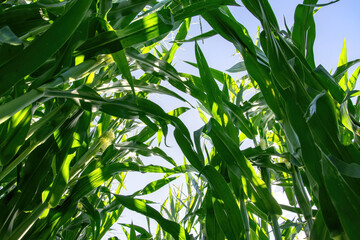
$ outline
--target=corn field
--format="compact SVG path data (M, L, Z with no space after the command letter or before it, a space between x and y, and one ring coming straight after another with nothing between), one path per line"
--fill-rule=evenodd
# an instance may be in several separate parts
M317 0L305 0L295 8L294 25L281 29L268 0L6 0L0 5L0 239L8 240L27 239L106 239L105 234L114 228L122 228L127 239L232 240L298 239L302 236L310 240L329 239L359 240L360 235L360 92L355 86L360 72L359 59L348 61L344 44L337 69L331 71L315 63L314 46L316 31L314 16L339 0L320 5ZM225 73L209 65L200 42L218 35L234 46L242 59ZM196 62L186 63L197 69L198 75L183 72L172 64L177 51L186 42L194 42ZM235 18L230 10L233 6L245 8L258 20L260 26L256 39L249 36L248 30ZM130 195L125 193L127 172L138 172L145 181L149 174L156 173L161 177ZM125 210L131 210L158 224L156 230L136 224L117 223ZM184 103L188 107L175 107L167 111L149 99L149 94L162 94ZM203 121L202 127L193 132L179 117L190 110L196 110ZM212 29L193 37L187 35L194 18L206 22ZM184 155L174 159L165 152L168 137L173 137ZM167 201L157 204L146 197L164 187L170 189ZM174 192L169 184L180 177L185 179L183 187ZM278 203L274 189L282 189L289 204ZM142 159L153 156L160 159L149 164ZM244 147L244 142L251 142L251 147Z

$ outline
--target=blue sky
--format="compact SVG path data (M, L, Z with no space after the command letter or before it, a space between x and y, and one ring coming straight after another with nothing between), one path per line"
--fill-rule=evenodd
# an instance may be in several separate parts
M360 33L359 29L360 19L359 8L360 10L360 0L341 0L334 4L324 7L317 12L315 16L317 35L314 48L316 65L322 64L328 70L335 70L345 37L347 42L348 60L354 60L360 57ZM216 36L199 43L202 49L210 67L224 71L232 66L240 60L233 45L227 42L219 36ZM284 16L289 27L293 25L293 16L296 6L303 1L297 0L269 0L270 3L278 19L281 28L284 29ZM185 72L198 75L197 70L182 61L195 62L194 47L194 43L187 43L182 45L178 51L174 60L175 68L180 72ZM232 7L231 10L236 19L248 29L250 36L255 36L260 22L252 16L244 7ZM130 194L135 191L140 189L151 181L161 178L161 175L149 175L144 179L145 175L138 173L129 173L127 179L126 184L128 191L122 194ZM196 110L192 110L180 117L189 128L191 133L203 125ZM162 96L152 96L150 99L156 102L167 111L183 105L183 103L175 99L161 95ZM183 160L182 154L172 136L172 132L169 132L168 143L172 148L163 149L177 162L181 164ZM119 221L122 222L139 224L146 227L146 223L145 218L131 211L125 211ZM147 198L161 203L167 197L168 191L166 187ZM197 17L192 20L189 35L190 38L200 34L199 18ZM165 162L158 158L147 158L143 160L145 164ZM119 227L115 227L116 231L112 232L121 239L124 237L122 231ZM210 30L205 20L202 21L203 32ZM175 185L181 184L184 180L181 179L174 182ZM325 3L329 1L319 1L319 3ZM107 234L107 237L112 236L112 234Z

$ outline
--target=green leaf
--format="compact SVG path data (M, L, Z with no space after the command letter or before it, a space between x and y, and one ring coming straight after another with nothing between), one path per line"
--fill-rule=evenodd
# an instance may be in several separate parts
M18 56L0 67L0 95L4 94L7 91L16 83L27 75L32 73L37 69L48 59L61 48L72 35L83 19L86 15L90 6L93 1L91 0L78 0L73 5L62 17L55 21L49 29L45 33L38 37Z
M332 76L328 73L322 65L319 65L314 71L315 75L317 76L320 83L323 87L325 89L329 91L333 97L334 98L340 103L342 103L344 99L346 94L345 92Z
M241 131L250 139L254 139L256 131L252 123L245 117L243 112L240 107L239 107L232 103L228 101L223 101L225 105L224 106L228 111L230 116L233 116L234 120L235 119L238 126Z
M172 221L170 221L162 217L160 213L158 212L153 208L146 204L141 200L126 196L116 195L115 196L117 201L124 205L127 208L141 214L151 218L157 221L162 228L167 232L171 234L174 239L179 240L189 240L190 238L189 234L187 233L185 229L178 224Z
M284 157L284 155L283 155L276 151L277 150L273 147L271 147L264 149L263 149L259 146L258 146L254 148L249 148L242 150L242 152L246 158L250 159L262 156L271 156Z
M157 84L148 83L140 80L133 80L134 88L135 91L143 91L149 93L155 93L168 95L176 98L184 102L188 101L182 97L178 94L173 91L169 90L169 89ZM124 81L118 80L114 82L102 85L97 88L97 92L101 93L120 92L128 91L131 89L131 85L129 84L124 83Z
M7 120L15 114L44 96L44 92L37 90L34 89L4 104L0 105L0 124L1 124Z
M16 209L29 209L39 204L42 197L42 193L50 184L53 177L51 173L51 164L57 149L56 143L52 137L43 144L42 144L29 154L27 159L26 164L23 169L23 173L21 183L20 181L18 185L20 197L16 205Z
M340 56L338 66L342 66L346 64L347 64L347 51L346 44L346 40L345 38L342 50ZM345 72L342 78L338 82L341 87L344 91L347 91L348 89L347 83L348 81L348 72Z
M201 50L197 43L195 43L195 53L198 66L200 75L204 89L207 95L209 107L209 109L213 109L214 105L215 102L215 104L219 104L219 100L220 90L212 75L209 67Z
M347 62L340 66L338 66L333 75L334 80L337 82L339 82L346 73L350 67L351 67L360 62L360 59L357 59L349 62Z
M214 209L217 222L229 239L232 237L235 239L244 239L245 235L244 223L243 223L240 210L235 198L223 177L217 172L213 166L207 164L202 172L210 184L213 190L216 195L221 201L214 199L212 203L218 205ZM231 229L233 230L229 232L224 231ZM232 226L228 228L224 224Z
M220 227L227 237L229 239L239 239L232 229L231 224L228 224L227 220L229 219L224 209L224 203L220 200L216 198L212 198L214 211L216 219Z
M144 156L159 156L163 158L168 162L174 166L177 166L176 162L163 151L159 148L155 147L150 147L145 144L137 142L124 142L120 143L114 144L114 148L120 151L133 151Z
M308 171L313 177L317 183L321 182L320 178L321 174L320 169L320 160L321 156L318 147L313 144L314 140L311 134L309 127L306 123L306 121L303 114L300 112L299 107L295 102L288 102L286 110L289 121L286 125L286 133L289 137L289 141L296 146L301 145L301 152L302 160Z
M138 191L133 194L134 196L137 195L145 195L150 194L154 192L178 178L179 177L173 177L171 178L165 178L158 180L152 182L146 185L143 189Z
M33 107L30 105L24 108L18 112L14 115L12 117L7 123L7 130L5 138L0 140L0 165L5 166L15 155L23 144L27 135L27 133L30 127L30 121L32 117L31 108Z
M162 167L153 166L149 166L141 167L136 164L132 163L116 163L99 168L97 168L88 174L79 178L71 192L70 198L72 202L77 201L88 194L93 190L101 185L110 178L117 174L121 172L131 171L156 172L163 172L167 170L166 168Z
M261 218L265 220L267 220L267 217L268 215L262 211L257 207L256 206L256 205L251 202L247 202L246 205L246 209L253 214L254 214ZM280 205L281 207L283 206L281 205Z
M117 23L113 25L117 28L117 27L122 28L130 23L137 14L139 14L150 1L151 0L131 0L127 1L122 1L114 2L112 3L112 7L107 15L107 19L112 23L112 22L116 22Z
M141 54L136 50L133 48L129 48L126 52L129 57L135 59L142 69L146 72L155 74L169 79L170 80L177 81L181 81L181 80L176 69L167 62L159 59L157 58L153 55L148 53L149 54Z
M266 62L266 57L262 60L257 59L259 56L253 43L247 31L244 26L219 11L212 11L202 15L215 31L227 40L233 43L236 48L238 49L244 58L244 61L248 72L252 79L254 79L259 85L263 95L267 103L276 116L280 118L281 114L280 106L275 88L274 88L270 74L270 69L263 63Z
M357 82L358 77L360 73L360 66L358 66L351 76L348 82L348 87L350 91L354 90L355 87Z
M225 5L240 6L233 0L199 0L201 1L196 1L192 2L183 8L177 11L174 15L175 22L176 21L181 20L187 18L202 14L202 13L216 9L218 9L220 6Z
M225 239L225 236L216 219L214 211L214 207L212 201L212 196L211 191L209 188L206 193L204 207L206 211L205 224L206 233L209 240Z
M233 73L246 71L246 67L244 62L242 61L243 62L239 62L235 64L235 65L225 71Z
M187 159L191 164L194 167L200 172L203 167L203 162L201 162L201 159L193 148L193 146L192 141L179 129L181 128L175 128L174 135L175 138L177 143L181 149L183 153Z
M184 20L175 37L174 42L170 49L169 50L163 58L163 60L168 61L166 62L170 63L173 61L175 54L175 53L177 50L182 44L188 33L190 25L191 19L189 18Z
M357 239L360 233L360 229L357 227L360 224L358 216L360 216L360 197L354 192L343 178L339 174L334 166L327 159L323 159L321 163L326 189L329 195L331 200L334 205L342 226L346 234L349 239Z
M270 214L281 215L281 209L277 202L268 190L265 184L257 175L253 167L250 163L244 156L239 149L235 142L225 133L220 125L212 118L207 125L207 133L211 138L215 147L219 153L221 157L228 165L230 170L234 172L235 175L238 175L237 169L241 169L241 172L254 188L256 192L262 200L265 207Z
M1 26L8 26L13 31L16 36L21 36L31 31L31 30L40 26L41 27L48 23L43 18L40 11L40 7L36 4L30 4L22 5L18 4L1 12L0 16L0 20Z
M112 56L117 66L120 70L123 76L128 82L133 92L134 96L136 96L135 91L134 85L134 81L130 71L129 64L126 57L125 52L125 50L121 50L117 52L112 54Z
M262 25L265 25L265 22L275 30L278 30L279 28L276 18L276 17L268 1L260 1L242 0L242 2L247 9L257 18L262 22Z
M57 154L58 160L61 164L59 169L53 182L47 199L50 207L56 207L59 203L67 187L68 182L70 177L70 164L73 159L75 154L67 154L72 146L74 140L73 136L78 127L79 120L83 112L79 111L70 118L64 124L60 129L58 133L55 133L56 137L60 151L61 152Z
M181 42L193 42L209 38L218 34L215 32L217 31L211 30L210 31L200 34L199 35L186 40L182 40Z
M247 30L244 26L227 16L219 10L214 10L201 14L204 18L211 26L215 31L227 40L233 43L238 50L242 53L244 53L245 49L251 54L256 54L255 47L249 35Z
M313 7L320 7L327 6L340 1L341 0L333 0L335 1L331 1L327 3L321 4L309 4L305 3L301 4L301 5Z
M352 132L354 132L353 126L352 125L352 121L351 121L347 107L347 101L343 102L345 103L340 104L340 116L341 122L346 128Z
M315 68L315 64L313 48L315 39L316 32L314 19L313 14L314 7L312 7L299 4L296 8L295 13L295 20L292 35L292 39L297 47L306 59L309 64L312 68ZM303 3L310 4L316 4L319 0L308 0Z
M31 143L23 152L9 163L0 173L0 181L5 177L27 158L27 155L31 153L37 146L45 142L61 125L65 122L67 118L73 111L73 107L72 103L67 102L54 111L59 111L59 115L53 115L52 118L48 119L49 121L44 124L44 126L35 132L28 141Z
M321 212L319 211L316 216L315 219L315 220L312 230L311 228L310 240L330 240L329 232L326 226Z
M328 156L328 158L329 160L339 172L340 173L343 175L348 176L354 178L360 178L360 165L356 163L349 163L349 164L339 159L332 155Z
M151 239L152 235L147 231L143 228L139 226L130 224L119 223L120 225L128 227L128 228L133 227L134 230L142 234L142 236L143 234L145 238L147 238Z
M169 33L173 28L172 18L171 14L168 10L164 9L164 10L157 12L151 14L134 22L123 29L119 30L109 31L101 33L87 41L77 49L80 54L84 54L87 56L93 56L102 53L113 53L129 47L130 47L161 37L165 34Z

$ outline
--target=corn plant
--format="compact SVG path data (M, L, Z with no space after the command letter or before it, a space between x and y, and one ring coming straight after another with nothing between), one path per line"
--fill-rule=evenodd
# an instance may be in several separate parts
M243 26L237 22L226 7L204 13L201 16L213 27L213 31L201 35L192 39L196 40L218 34L234 44L244 60L230 71L240 71L246 69L248 75L243 78L239 84L226 74L209 68L199 46L195 45L196 64L191 63L199 69L200 77L184 74L179 74L192 83L189 93L200 102L203 116L206 124L196 135L195 151L191 143L184 143L180 134L175 130L175 136L188 161L194 166L209 185L203 207L206 211L205 224L207 238L222 239L269 239L268 227L270 223L275 239L294 237L297 232L303 231L312 239L325 238L356 239L359 235L357 227L358 207L359 203L357 170L359 157L358 126L358 101L354 104L350 99L359 93L354 88L359 72L358 67L351 77L347 77L347 70L360 61L346 62L346 51L342 52L338 69L331 75L320 65L316 67L313 54L315 35L314 15L317 1L306 1L297 7L295 14L295 22L292 30L280 31L277 21L267 1L243 1L244 6L260 21L263 30L259 35L260 46L254 44ZM271 186L273 182L283 186L291 206L279 205L271 194ZM199 145L201 133L210 138L214 148L210 153L206 151L206 160ZM296 221L291 223L288 219L280 227L278 218L284 209L298 214ZM242 93L250 88L259 90L248 102L243 100ZM239 146L246 137L254 142L255 147L240 151ZM211 118L205 119L204 110ZM223 84L223 90L219 89L219 83Z
M263 29L259 36L260 48L252 42L245 28L233 18L228 9L224 8L203 13L202 17L211 25L215 32L234 44L244 60L241 64L233 67L245 66L248 74L241 82L240 89L229 76L209 68L197 44L195 50L200 76L196 84L206 94L202 106L211 117L202 130L211 140L215 148L208 164L201 171L211 186L207 193L211 208L206 219L217 219L206 229L213 237L219 232L229 239L243 239L268 238L269 234L267 224L271 225L275 239L289 238L292 230L279 226L278 218L282 209L299 213L298 222L292 226L299 225L311 239L327 238L356 239L359 235L357 218L359 214L359 182L355 169L358 165L359 155L357 101L355 106L350 99L358 94L354 88L359 72L359 67L349 79L347 69L360 61L346 62L346 51L342 52L338 68L331 76L321 65L315 66L313 51L315 28L313 16L317 1L306 1L296 8L294 27L281 32L268 1L242 1L244 5L260 22ZM279 180L283 185L293 187L284 189L292 206L278 205L270 193L273 180ZM243 101L242 92L250 85L260 91L248 101ZM240 151L239 146L245 137L254 140L255 148ZM224 84L221 91L215 79ZM260 217L261 221L257 223L253 215ZM254 171L253 166L257 166L259 172ZM226 181L229 189L225 191Z
M119 196L126 171L167 173L164 178L150 184L136 195L143 195L153 192L175 179L169 175L191 171L191 167L179 166L159 148L150 148L146 142L160 130L166 136L168 123L176 126L186 139L190 138L187 129L177 117L185 108L176 109L168 114L157 105L146 99L148 92L167 94L182 99L179 95L158 85L156 80L148 77L134 79L131 72L137 69L128 56L132 54L137 56L150 50L173 29L183 26L179 34L180 40L186 36L190 16L199 12L204 5L192 7L190 13L180 9L176 11L177 3L149 1L84 1L36 1L28 3L20 1L7 1L1 4L1 30L2 34L1 57L1 101L0 112L1 151L0 156L1 206L5 208L1 213L1 223L0 235L2 239L48 239L61 238L68 239L87 238L100 239L116 221L125 207L141 212L147 209L148 216L158 221L162 227L174 237L188 238L186 231L177 223L167 220L144 202L131 196ZM129 156L130 151L144 156L157 155L162 157L174 168L167 168L155 165L145 166L136 158ZM175 43L166 58L169 63L179 45ZM213 3L213 10L225 2ZM109 191L114 185L116 192ZM141 127L139 120L147 126Z
M267 0L243 0L242 4L258 19L262 27L255 45L244 26L235 19L227 6L239 4L232 0L162 1L134 0L128 1L94 0L53 0L23 1L9 0L1 3L0 20L0 207L0 239L101 239L117 221L126 207L154 220L159 224L155 234L136 224L122 224L128 239L294 239L301 231L311 239L357 239L360 212L359 167L359 100L353 101L359 95L355 87L360 67L348 78L348 69L360 61L347 61L345 45L336 71L331 74L321 65L316 66L314 59L315 24L313 16L318 9L317 0L306 0L296 8L294 26L282 31ZM209 67L200 46L195 42L196 63L188 63L199 69L199 76L179 72L171 64L177 50L184 41L196 41L218 34L235 46L243 60L227 71L246 73L238 80L225 73ZM187 103L180 94L159 84L165 81L198 101L199 114L206 124L192 135L178 117L189 108L181 107L167 113L161 107L147 99L149 93L166 94ZM170 190L169 195L160 212L151 206L151 202L138 197L152 193L176 179L175 174L185 175L187 192ZM130 196L120 194L128 171L163 173L164 177L149 184ZM187 161L180 166L161 149L150 145L157 135L169 135L168 125L173 125L175 138ZM214 30L186 40L192 17L199 14ZM170 168L159 164L143 165L140 156L161 156ZM279 204L273 194L274 186L283 187L290 205ZM177 34L167 50L160 42L174 29ZM282 210L293 212L295 217L287 220ZM246 139L252 141L253 147L241 147ZM244 96L249 90L255 94L246 101ZM133 72L140 69L144 72L138 79Z

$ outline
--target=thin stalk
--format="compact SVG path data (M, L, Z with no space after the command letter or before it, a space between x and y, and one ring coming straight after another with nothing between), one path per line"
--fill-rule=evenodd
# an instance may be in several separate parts
M272 227L275 240L282 240L281 230L278 223L278 218L273 214L271 214ZM271 186L270 173L268 169L264 167L259 168L261 172L261 176L265 183L270 193L271 193Z
M73 166L70 172L70 182L69 184L71 185L75 177L83 170L87 167L90 162L98 152L104 150L111 144L115 137L113 132L112 131L108 131L103 134L98 140Z
M267 168L260 168L261 176L267 186L270 192L271 192L271 190L270 177L269 172L262 170ZM261 217L260 224L261 229L263 229L265 233L269 236L268 226L266 225L269 223L262 218ZM253 140L254 146L258 146L258 144L255 137L251 140ZM268 176L267 177L266 179L269 181L265 181L264 179L265 179L264 175Z
M265 220L261 218L260 222L260 226L264 231L268 236L269 234L268 228L267 224L269 224ZM262 179L264 180L264 179L263 175L269 175L269 174L265 172L263 173L263 168L260 168L261 174ZM258 146L258 144L255 138L255 137L251 140L253 140L254 146ZM271 192L271 185L266 182L265 182L267 186L268 187L270 192Z
M93 158L99 151L101 147L100 141L98 141L84 154L83 154L81 158L75 163L71 169L70 174L70 182L86 167Z
M271 216L273 231L274 236L276 240L282 240L282 237L280 228L278 222L278 218L274 215L272 214Z
M246 207L245 201L244 200L245 194L241 188L240 206L242 215L242 217L244 222L245 228L246 239L250 240L250 227L248 213Z
M95 204L94 203L95 208L98 208L100 203L101 203L101 200L104 199L104 195L107 193L102 192L100 196L97 200ZM114 179L116 178L113 177L107 181L109 182L108 185L104 188L110 189ZM96 191L95 195L97 195L99 193L100 189L99 187ZM109 199L109 203L111 200L112 199Z
M307 223L308 223L309 231L311 231L312 227L312 211L310 202L306 195L306 191L298 171L299 170L294 167L292 168L293 172L292 176L293 180L293 185L296 198L302 212ZM308 231L305 231L306 234L309 238L308 234Z

